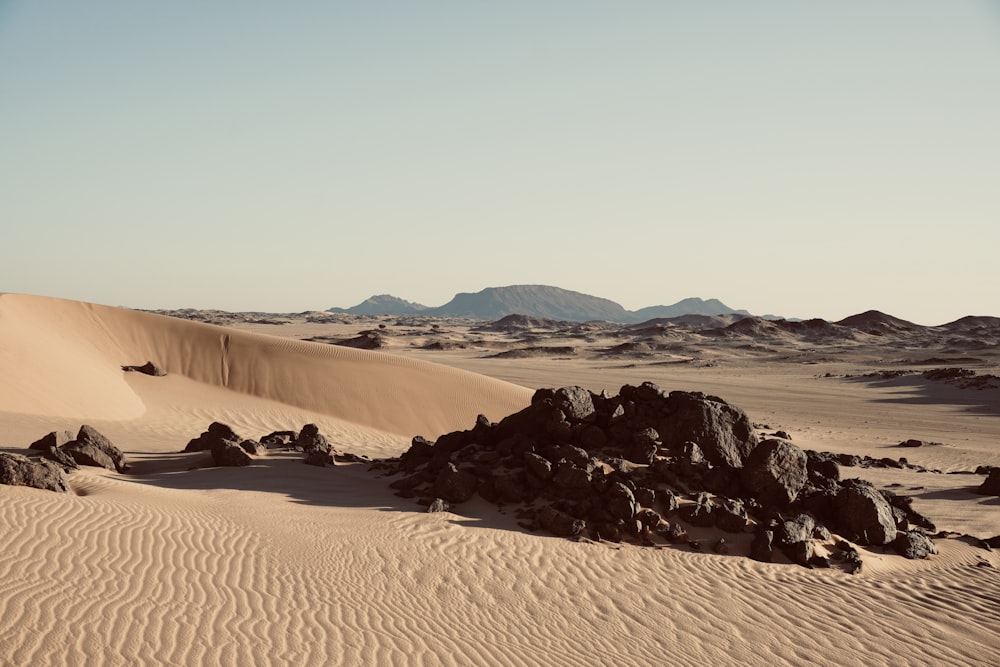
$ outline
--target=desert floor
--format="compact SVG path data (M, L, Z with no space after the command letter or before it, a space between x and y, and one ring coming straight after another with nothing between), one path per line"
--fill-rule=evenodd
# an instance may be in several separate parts
M304 465L296 452L273 451L248 468L214 468L207 453L178 453L212 421L223 421L248 438L315 422L339 449L372 458L399 455L417 433L429 437L471 427L480 412L495 421L525 405L536 387L579 385L598 391L651 380L662 387L714 393L743 408L762 428L786 430L801 448L909 459L941 473L873 469L843 469L905 494L942 529L984 538L1000 534L1000 498L971 493L984 477L968 473L980 465L1000 465L1000 389L966 389L913 375L864 377L936 353L866 338L836 347L681 341L672 351L609 357L598 352L622 341L598 329L572 339L544 328L517 332L481 332L468 322L416 323L388 318L333 318L325 323L287 317L288 324L236 321L226 327L56 299L0 294L0 447L16 453L49 431L93 425L127 453L133 468L124 474L89 467L71 475L72 494L0 486L5 547L0 555L0 664L72 664L759 665L1000 665L1000 556L961 539L937 539L938 555L916 562L877 549L864 551L865 568L857 575L688 551L578 542L524 532L512 517L477 499L449 513L427 514L361 463L322 468ZM301 340L315 337L350 338L365 330L383 331L385 346L376 352ZM996 346L967 355L979 373L997 373L1000 357ZM121 372L120 366L151 360L167 369L166 378ZM495 353L526 347L574 348L499 357ZM901 450L896 444L913 437L929 444Z

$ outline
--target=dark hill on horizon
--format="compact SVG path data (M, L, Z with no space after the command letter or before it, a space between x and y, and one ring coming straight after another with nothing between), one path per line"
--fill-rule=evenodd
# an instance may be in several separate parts
M750 316L749 311L732 309L717 299L686 298L676 304L646 307L636 311L629 311L614 301L552 286L538 285L513 285L487 288L475 293L458 293L450 302L438 307L429 307L388 295L374 296L351 308L329 308L328 312L355 314L414 315L495 320L514 314L537 318L578 322L599 320L623 323L635 323L657 318L668 318L689 315L719 316L732 314Z

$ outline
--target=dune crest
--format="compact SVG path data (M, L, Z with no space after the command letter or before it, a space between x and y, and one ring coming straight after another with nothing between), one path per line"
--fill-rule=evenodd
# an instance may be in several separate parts
M110 420L131 420L145 413L145 404L120 369L122 364L141 364L150 359L172 374L180 374L193 380L331 416L367 427L402 435L423 434L433 436L462 427L481 413L495 420L528 404L531 393L528 389L466 371L392 355L286 339L102 305L37 296L0 293L0 371L7 380L0 390L0 404L6 412Z

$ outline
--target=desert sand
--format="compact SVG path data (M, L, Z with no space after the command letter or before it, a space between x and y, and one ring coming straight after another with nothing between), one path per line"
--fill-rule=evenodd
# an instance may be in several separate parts
M72 494L0 485L5 546L0 556L0 664L88 664L743 665L985 665L1000 664L1000 556L959 539L937 539L938 554L915 562L877 549L866 550L860 574L757 562L743 556L579 542L523 531L514 518L477 499L448 512L429 515L362 462L323 468L304 465L298 452L273 450L246 468L216 468L207 453L178 453L212 421L225 422L247 438L315 423L338 449L373 458L396 456L419 434L429 438L472 426L479 413L494 421L527 405L536 387L578 385L598 391L651 380L664 388L711 392L745 409L755 423L787 431L799 446L819 450L907 458L942 474L880 469L844 470L906 493L940 528L985 538L1000 534L1000 498L971 494L984 477L957 473L1000 462L1000 389L968 390L907 376L893 381L864 375L913 355L883 342L857 340L849 347L783 347L784 361L751 348L711 343L616 359L589 353L614 342L599 329L568 341L543 327L532 331L531 346L574 347L574 352L493 356L528 344L460 322L413 324L392 319L290 318L287 324L238 320L222 326L58 299L2 294L0 306L0 447L18 453L49 431L93 425L125 452L133 466L124 474L86 466L70 476ZM314 337L349 338L382 324L389 344L382 352L301 340ZM167 371L165 378L122 372L121 366L151 360ZM980 372L996 372L996 352L979 350L975 364ZM895 445L911 437L937 444L902 451Z

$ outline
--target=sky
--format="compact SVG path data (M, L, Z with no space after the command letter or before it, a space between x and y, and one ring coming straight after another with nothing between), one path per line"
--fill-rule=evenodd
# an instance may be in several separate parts
M457 293L510 284L548 284L612 299L631 309L702 296L759 314L837 319L872 308L922 324L940 324L967 315L1000 315L1000 2L984 0L714 1L292 1L137 2L133 0L0 0L0 290L143 308L204 308L289 312L351 306L383 292L436 307Z

